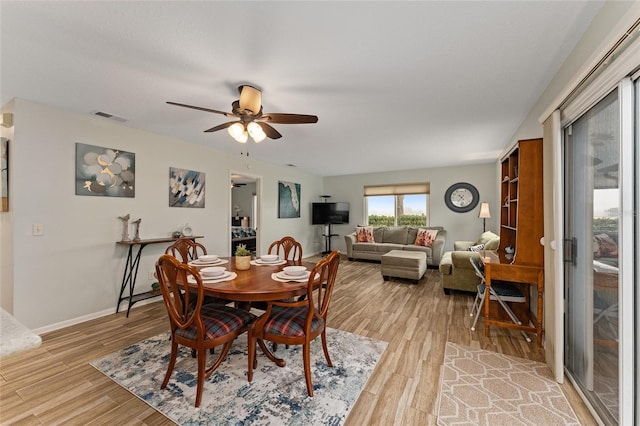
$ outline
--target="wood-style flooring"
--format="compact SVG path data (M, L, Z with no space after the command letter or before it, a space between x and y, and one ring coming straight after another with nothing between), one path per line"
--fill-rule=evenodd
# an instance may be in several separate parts
M343 256L329 314L329 326L388 342L386 351L346 421L346 426L365 425L436 425L439 380L446 341L544 362L544 351L536 347L535 342L527 343L518 332L492 328L490 337L484 337L484 328L480 322L475 332L470 331L471 319L469 313L474 295L461 293L446 296L442 291L439 272L430 268L418 286L403 280L382 281L379 262L348 261ZM40 348L3 359L0 365L0 423L4 425L102 425L169 425L173 423L89 365L90 361L169 329L162 300L147 305L135 306L128 319L122 312L45 334ZM562 387L583 425L596 424L570 384L566 381Z

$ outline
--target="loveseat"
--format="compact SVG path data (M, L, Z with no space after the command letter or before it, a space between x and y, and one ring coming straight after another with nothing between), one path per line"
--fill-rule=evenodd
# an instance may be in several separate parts
M438 226L430 227L422 227L422 229L436 230L437 234L432 243L431 247L413 244L415 243L419 228L411 226L395 226L391 227L384 226L380 227L373 227L373 242L357 242L357 237L356 232L346 235L345 238L348 260L361 259L380 261L382 255L392 250L403 250L424 252L426 255L426 261L428 266L438 266L443 255L446 238L446 232L443 227Z
M500 244L500 240L499 236L492 232L488 231L482 234L478 240L474 241L454 241L454 251L444 253L439 265L439 270L441 274L443 289L446 294L450 294L451 290L458 290L477 293L477 286L480 281L476 275L469 259L472 257L479 259L481 254L477 251L472 251L468 248L473 247L477 250L497 250Z

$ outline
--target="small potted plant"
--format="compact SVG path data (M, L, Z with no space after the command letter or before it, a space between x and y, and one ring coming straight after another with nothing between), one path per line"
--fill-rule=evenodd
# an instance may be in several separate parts
M251 251L247 249L245 244L240 244L236 247L235 256L235 260L236 270L246 270L250 269Z

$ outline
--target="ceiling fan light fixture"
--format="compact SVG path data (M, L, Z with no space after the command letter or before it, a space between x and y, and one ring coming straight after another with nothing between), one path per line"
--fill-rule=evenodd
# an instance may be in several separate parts
M249 134L257 144L266 138L266 134L258 123L254 122L250 122L249 124L248 122L247 129Z
M243 133L247 134L246 133L243 123L237 122L228 127L228 132L236 141L241 142L242 142ZM246 143L246 139L245 137L245 141Z

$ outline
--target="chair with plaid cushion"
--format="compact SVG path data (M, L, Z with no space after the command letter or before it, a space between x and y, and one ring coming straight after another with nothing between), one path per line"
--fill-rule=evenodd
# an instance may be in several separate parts
M235 338L244 333L257 317L253 314L233 307L219 304L212 304L204 305L204 287L200 275L195 268L179 261L174 256L164 254L156 263L156 270L165 306L169 317L171 333L171 356L166 374L161 386L162 390L167 386L177 359L178 345L182 345L196 350L198 370L197 375L197 389L195 407L200 406L204 381L215 371L225 358ZM210 367L206 368L207 349L211 349L219 345L224 345L219 355ZM188 284L197 285L197 291L192 291Z
M283 361L277 359L266 347L264 340L290 345L303 345L303 360L306 383L309 396L313 396L313 391L310 368L310 342L320 335L321 337L324 354L329 367L333 367L328 351L326 339L326 332L327 314L335 282L340 259L339 251L333 251L324 259L318 262L311 271L307 285L305 300L274 301L268 302L265 313L259 317L249 331L249 340L248 381L252 382L253 369L257 367L256 350L256 341L267 358L281 366L285 366Z
M282 259L286 260L290 260L298 264L302 261L302 245L293 238L294 237L286 236L281 239L271 243L268 249L268 254L275 254L280 255Z

